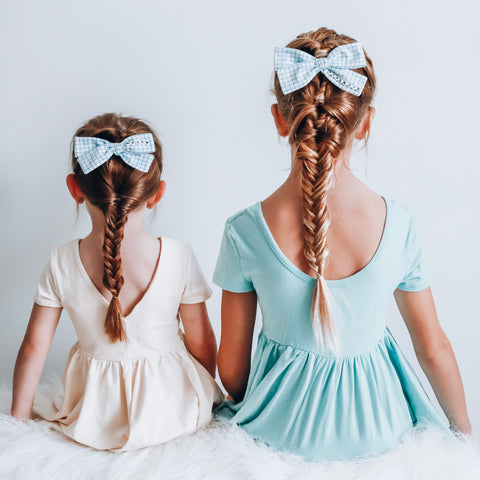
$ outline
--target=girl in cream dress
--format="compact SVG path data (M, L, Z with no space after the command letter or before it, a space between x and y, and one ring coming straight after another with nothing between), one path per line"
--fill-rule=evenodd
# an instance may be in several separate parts
M73 172L67 179L69 190L78 203L86 202L92 221L92 232L84 239L76 239L54 248L38 284L31 318L15 366L12 415L17 418L35 418L35 414L74 440L97 449L121 451L158 444L194 431L210 422L213 407L221 402L223 396L214 379L216 367L216 343L205 305L212 292L189 244L167 237L153 238L142 230L144 208L152 208L163 195L165 184L160 178L162 169L161 146L154 132L143 122L135 118L106 114L94 118L79 129L74 137ZM62 391L51 400L35 392L46 356L63 307L67 310L79 339L71 349L64 372Z

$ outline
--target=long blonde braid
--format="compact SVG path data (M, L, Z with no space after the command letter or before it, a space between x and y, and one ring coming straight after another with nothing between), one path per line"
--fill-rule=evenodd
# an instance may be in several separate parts
M349 135L360 123L372 100L375 88L375 78L370 58L366 54L367 66L356 70L368 79L361 96L357 97L336 87L321 73L314 77L310 83L301 89L284 95L275 74L274 89L280 112L290 127L289 132L289 141L292 147L295 160L300 163L302 176L304 241L304 254L307 264L316 273L316 282L312 300L311 314L313 331L317 344L336 352L339 350L338 334L334 317L333 298L324 277L325 264L329 252L327 244L327 233L330 223L330 219L327 207L327 194L332 182L335 160L346 146ZM352 38L323 27L316 31L302 34L286 46L290 48L297 48L318 58L327 56L332 49L340 45L355 42Z

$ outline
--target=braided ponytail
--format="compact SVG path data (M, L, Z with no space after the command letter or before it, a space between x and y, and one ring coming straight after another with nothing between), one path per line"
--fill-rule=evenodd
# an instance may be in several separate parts
M154 159L148 172L144 173L129 166L119 157L114 155L105 163L88 174L84 174L72 151L72 160L73 170L79 187L91 203L103 212L105 219L103 250L103 264L104 268L103 283L112 295L104 323L105 333L111 342L127 340L119 297L124 282L121 255L121 246L124 236L124 229L127 222L129 213L142 206L159 189L162 169L162 154L160 142L150 127L140 120L132 117L124 117L111 113L98 116L90 120L76 132L75 136L94 136L113 142L120 142L129 136L144 133L153 133L155 145Z
M366 54L367 66L360 70L368 79L361 96L357 97L342 90L334 85L320 72L314 79L302 89L283 95L278 78L275 73L274 89L280 112L289 126L289 139L295 159L299 164L301 171L301 183L303 195L304 256L308 265L316 274L316 282L313 294L311 309L312 328L317 345L338 353L340 348L334 312L334 299L324 277L325 264L329 252L327 242L327 233L330 223L330 219L327 207L327 194L332 182L335 162L346 145L349 134L359 125L373 97L375 82L371 61ZM336 46L354 42L354 39L325 28L300 35L286 46L290 48L297 48L318 58L326 56Z
M111 341L122 340L126 338L121 311L121 306L119 298L120 291L124 283L124 279L122 273L122 265L120 253L120 248L125 224L128 216L122 212L119 203L113 203L107 207L105 214L105 225L103 251L104 263L104 271L103 282L105 286L112 294L112 298L107 313L104 326L105 331Z

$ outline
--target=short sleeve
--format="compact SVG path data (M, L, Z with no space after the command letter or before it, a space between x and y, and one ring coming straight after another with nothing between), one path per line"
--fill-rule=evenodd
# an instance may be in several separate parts
M423 244L418 225L415 215L412 212L409 229L406 240L406 259L407 269L404 277L397 287L398 289L406 291L419 291L428 287L430 283L428 267L426 261Z
M240 293L246 292L254 290L253 284L249 278L244 274L242 267L242 262L237 245L227 222L225 226L219 254L213 276L213 282L223 289L231 292Z
M48 262L44 267L39 281L37 285L34 300L35 303L41 306L54 307L61 307L63 306L60 299L55 276L54 261L54 252L52 252Z
M213 292L206 280L201 270L200 266L190 245L188 245L187 251L185 287L180 302L182 304L191 304L204 302L211 296Z

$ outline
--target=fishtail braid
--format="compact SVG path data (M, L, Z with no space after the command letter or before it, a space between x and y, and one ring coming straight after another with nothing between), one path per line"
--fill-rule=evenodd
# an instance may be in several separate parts
M334 85L320 72L303 88L285 95L282 93L277 75L275 75L274 92L277 98L279 109L289 126L289 138L294 158L300 164L303 199L304 253L307 264L316 273L316 282L312 298L311 313L313 333L318 344L338 353L339 343L334 315L333 298L324 276L325 265L328 254L327 236L330 220L327 205L327 194L332 182L335 162L346 145L348 136L360 123L373 97L375 85L375 78L370 58L366 54L367 66L363 68L361 73L367 76L367 82L361 96L357 97L342 90ZM356 41L350 37L338 34L333 30L321 27L318 31L301 34L286 46L290 48L297 48L318 58L327 56L330 51L337 46Z

